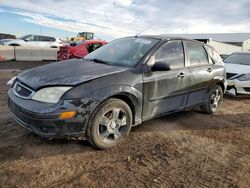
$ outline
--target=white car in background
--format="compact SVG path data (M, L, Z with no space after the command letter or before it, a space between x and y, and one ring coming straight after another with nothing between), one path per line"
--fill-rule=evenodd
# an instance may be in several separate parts
M15 39L0 39L0 45L4 45L4 43L14 40Z
M224 62L226 67L227 77L227 85L228 85L227 89L227 93L228 93L235 96L238 94L250 94L250 52L238 52L232 54L224 60Z
M29 34L21 37L17 39L14 39L10 41L5 42L2 44L9 46L17 46L34 47L44 47L53 48L57 48L63 45L64 44L62 40L58 38L48 36L36 35Z

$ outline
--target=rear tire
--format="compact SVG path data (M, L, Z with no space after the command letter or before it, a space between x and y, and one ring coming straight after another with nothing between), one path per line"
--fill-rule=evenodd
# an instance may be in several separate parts
M89 142L95 147L99 149L107 149L112 148L122 143L129 133L131 129L132 123L132 112L128 104L123 101L119 99L111 98L102 103L100 106L95 109L90 118L87 128L86 132L86 136Z
M223 98L223 92L222 88L218 85L217 85L209 92L208 97L208 99L207 104L205 104L201 106L200 107L202 111L208 114L211 114L216 113L220 105Z

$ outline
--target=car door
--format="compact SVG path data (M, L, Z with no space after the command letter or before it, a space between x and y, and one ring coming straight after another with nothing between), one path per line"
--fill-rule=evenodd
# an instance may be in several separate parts
M151 66L148 64L153 64L159 62L163 62L169 65L171 70L167 71L147 71L147 68L144 69L143 78L143 91L144 95L143 108L143 120L147 120L165 113L176 110L180 110L184 108L187 102L188 94L187 86L189 82L189 68L185 67L185 58L183 44L181 40L177 40L173 41L170 41L166 43L156 51L156 53L152 56L150 60L146 66Z
M207 97L208 88L213 79L213 63L211 63L211 59L210 59L206 50L203 44L191 41L186 41L184 43L187 53L187 66L189 67L190 71L190 76L189 91L190 91L187 103L187 106L192 106L203 102L206 101Z

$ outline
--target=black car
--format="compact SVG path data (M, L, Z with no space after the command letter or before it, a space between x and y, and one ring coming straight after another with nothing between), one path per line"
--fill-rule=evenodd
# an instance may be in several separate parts
M25 71L18 75L8 93L9 97L9 106L14 119L21 125L41 136L51 138L87 138L95 147L103 149L110 148L122 142L130 131L131 127L140 124L144 121L170 113L180 111L193 106L200 106L203 111L210 114L216 112L222 99L225 88L225 70L223 62L220 57L210 46L193 40L161 36L142 36L128 37L115 40L88 55L83 59L74 59L53 63Z

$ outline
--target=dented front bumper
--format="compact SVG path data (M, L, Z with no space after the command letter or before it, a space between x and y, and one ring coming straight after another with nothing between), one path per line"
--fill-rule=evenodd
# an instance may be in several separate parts
M9 106L13 119L19 124L29 130L43 137L52 138L82 137L85 135L85 130L90 116L93 111L100 102L90 98L81 99L63 100L56 104L52 104L46 103L30 100L18 98L14 94L11 88L8 93L9 97ZM60 113L69 111L76 111L76 115L72 118L64 120L60 119Z
M250 94L250 81L240 81L236 79L232 80L227 80L227 88L226 93L230 94L231 95L236 96L238 94Z

